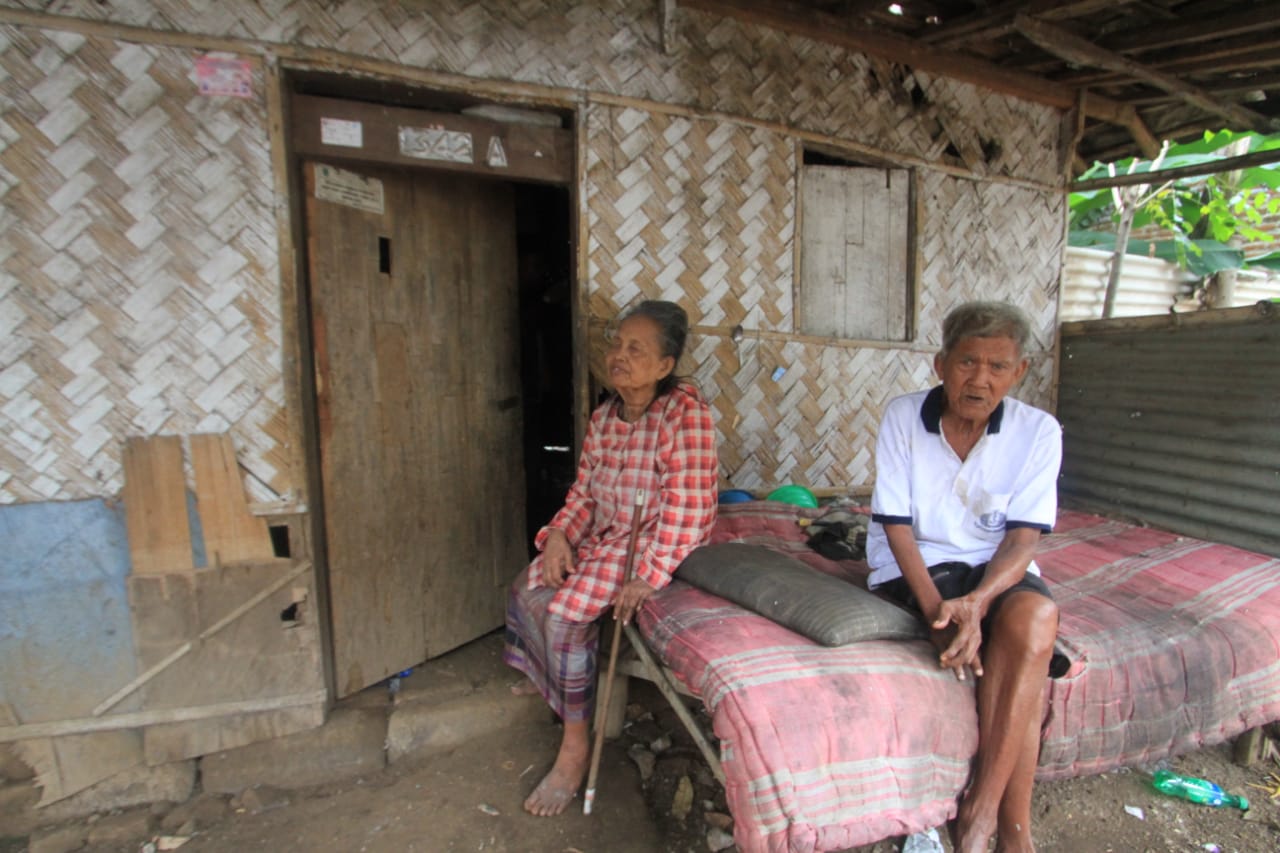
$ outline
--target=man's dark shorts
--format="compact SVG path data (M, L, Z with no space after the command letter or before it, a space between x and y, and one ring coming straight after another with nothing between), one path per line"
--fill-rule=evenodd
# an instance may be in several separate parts
M975 590L984 579L987 566L986 562L975 567L962 562L946 562L929 567L929 572L942 599L947 600L961 597ZM1034 592L1052 600L1053 596L1044 580L1038 575L1027 571L1023 578L999 595L994 601L982 626L984 638L989 632L990 619L1000 604L1012 593L1024 591ZM876 591L919 613L918 604L905 579L900 576L877 587ZM1050 676L1056 678L1066 674L1071 662L1055 648L1050 664Z

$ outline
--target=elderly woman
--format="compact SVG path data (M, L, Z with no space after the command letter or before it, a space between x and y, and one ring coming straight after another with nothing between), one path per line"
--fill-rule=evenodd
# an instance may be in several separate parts
M952 669L962 681L970 670L977 679L979 746L970 786L964 794L952 832L956 853L984 852L994 834L1000 851L1033 851L1030 827L1031 792L1039 748L1040 722L1058 619L1057 609L1033 559L1039 536L1051 530L1056 518L1056 483L1061 457L1061 430L1051 415L1006 396L1026 372L1029 325L1021 310L1003 303L973 302L956 307L943 321L943 347L933 363L942 385L895 399L887 406L878 436L872 522L868 538L869 585L918 610L931 626L941 667Z
M712 416L695 387L674 375L689 330L685 312L672 302L644 301L624 316L610 344L606 364L614 395L592 413L575 480L562 508L534 539L540 554L514 585L509 599L504 660L530 677L523 691L540 693L563 721L563 738L554 766L525 801L525 810L545 817L561 813L580 788L589 760L588 727L594 701L599 615L612 604L615 618L628 622L651 593L668 585L673 571L692 549L707 542L715 518L718 465ZM633 579L624 584L625 562L637 488L644 491Z

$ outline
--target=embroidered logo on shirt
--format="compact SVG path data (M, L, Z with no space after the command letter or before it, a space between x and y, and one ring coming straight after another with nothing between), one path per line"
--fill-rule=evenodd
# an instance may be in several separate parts
M982 514L978 517L976 521L978 527L983 530L989 532L997 532L1004 529L1006 521L1006 516L1004 512L998 511L993 511Z

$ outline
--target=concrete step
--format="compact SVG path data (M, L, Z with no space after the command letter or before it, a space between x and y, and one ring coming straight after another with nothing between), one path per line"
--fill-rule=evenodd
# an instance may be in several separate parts
M489 737L501 730L550 722L550 712L539 696L514 696L509 688L520 676L501 662L502 633L494 632L432 661L415 666L411 674L399 680L399 689L393 694L384 681L340 702L322 727L205 756L201 761L203 789L207 792L237 793L256 784L288 789L340 781L376 772L388 762L425 757L466 746L471 740Z
M296 789L375 775L389 763L467 749L467 745L529 726L550 727L553 716L540 696L514 696L509 688L523 677L501 662L502 635L499 630L436 659L418 665L393 694L384 681L338 703L321 727L203 756L199 761L200 788L207 794L239 794L251 788ZM41 826L94 813L159 801L182 802L194 793L196 760L150 768L140 765L43 810L34 808L39 795L33 779L10 779L0 787L0 836L25 836Z

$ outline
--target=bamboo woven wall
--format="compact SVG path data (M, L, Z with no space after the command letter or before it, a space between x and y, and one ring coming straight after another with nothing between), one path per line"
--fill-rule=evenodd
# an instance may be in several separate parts
M753 488L793 481L817 487L870 486L875 429L886 403L896 395L930 386L943 315L950 307L968 298L1006 299L1022 306L1032 318L1040 349L1052 349L1064 199L1059 195L924 172L922 183L920 335L908 348L857 347L761 338L756 332L794 334L793 289L797 182L796 143L790 136L723 122L671 116L637 109L594 105L588 111L586 194L591 315L598 327L639 298L663 298L682 303L695 325L724 329L698 336L684 365L710 399L720 425L722 474L736 487ZM1044 407L1049 401L1053 363L1041 353L1016 396ZM747 329L744 340L735 346L726 331L739 322Z
M188 0L0 0L2 5L157 29L309 46L477 78L508 80L644 99L751 118L935 160L951 145L977 173L1014 175L1050 184L1060 180L1059 111L871 59L859 53L677 6L674 44L668 54L661 49L657 4L652 0L413 0L389 3L378 0L221 0L217 3L193 3Z
M858 54L681 8L671 53L660 49L656 8L650 0L429 2L238 0L196 5L182 0L0 0L5 6L211 37L298 44L471 77L548 85L582 92L589 131L584 215L590 227L586 284L591 318L602 321L638 294L678 296L698 325L745 324L749 336L739 347L713 336L696 342L693 370L713 397L723 435L724 470L738 486L794 480L821 487L869 483L871 431L888 397L927 384L929 356L945 306L968 296L1009 297L1032 311L1046 346L1051 337L1064 203L1058 193L955 178L923 169L921 338L912 349L863 349L753 338L753 330L792 334L797 131L935 162L950 147L975 175L1006 175L1050 185L1059 179L1060 118L1056 111L868 59ZM287 494L276 237L260 71L255 65L255 99L199 99L187 77L195 53L19 27L0 28L0 85L16 93L0 119L6 224L0 245L0 433L0 503L113 494L119 490L118 442L125 434L232 429L259 498ZM747 122L674 117L642 107L610 106L620 96L744 118ZM1046 403L1051 365L1043 362L1025 382L1022 398ZM776 384L770 377L775 365L789 368Z
M254 71L256 99L200 97L190 79L195 53L27 28L1 27L0 187L4 189L0 242L0 503L114 495L121 487L121 442L126 435L232 430L259 497L287 490L276 235L260 67Z

